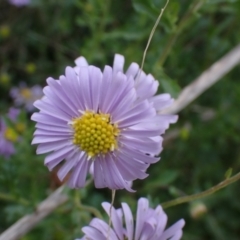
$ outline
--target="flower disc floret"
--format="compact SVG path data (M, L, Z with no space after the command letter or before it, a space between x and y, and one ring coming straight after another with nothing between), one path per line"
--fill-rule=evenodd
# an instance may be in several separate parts
M89 157L93 157L99 154L105 154L117 148L117 140L116 138L119 134L119 130L116 125L111 124L110 119L110 115L101 113L94 113L87 110L81 117L74 119L72 123L72 127L74 130L73 143L78 146L79 146L81 150L85 151Z

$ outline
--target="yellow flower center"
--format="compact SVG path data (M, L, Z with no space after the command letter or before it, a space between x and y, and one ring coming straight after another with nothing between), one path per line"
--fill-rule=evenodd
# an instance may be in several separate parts
M5 131L4 135L6 139L12 142L16 142L18 138L18 134L14 131L15 130L11 128L7 128Z
M94 113L87 110L82 116L73 120L72 125L74 132L73 143L78 146L87 153L89 157L93 157L99 154L105 154L117 148L117 141L116 137L118 136L120 131L116 125L111 124L110 119L110 114Z
M20 94L23 98L28 99L30 99L32 97L32 93L31 93L30 89L26 88L24 88L20 90Z

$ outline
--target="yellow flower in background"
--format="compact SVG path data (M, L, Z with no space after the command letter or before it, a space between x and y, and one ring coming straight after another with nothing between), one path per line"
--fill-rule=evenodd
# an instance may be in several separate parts
M5 131L4 135L6 139L12 142L16 142L18 138L18 134L16 132L13 128L7 127Z
M8 74L4 72L5 73L1 73L0 76L0 85L4 85L5 86L9 85L9 84L11 80L10 76L8 75L10 74Z
M33 63L28 63L27 65L26 63L25 70L28 74L33 74L36 70L36 65Z
M10 35L10 31L11 33L9 26L5 25L1 25L3 26L0 26L0 37L3 38L8 38Z

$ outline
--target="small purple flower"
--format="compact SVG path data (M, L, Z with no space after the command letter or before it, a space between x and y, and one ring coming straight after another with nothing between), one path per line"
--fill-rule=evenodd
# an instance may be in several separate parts
M36 85L32 87L31 88L27 87L25 83L21 83L19 87L13 87L10 92L10 96L14 99L14 102L16 106L24 105L27 111L29 112L33 112L35 109L35 107L33 105L34 102L42 97L43 95L42 87L38 85Z
M14 5L18 7L24 6L30 4L30 0L9 0L10 4Z
M139 198L138 203L135 228L134 225L134 221L132 213L129 207L126 203L122 203L122 208L116 210L113 206L112 208L111 215L112 228L109 228L109 224L100 219L95 218L90 222L89 226L81 228L85 235L80 239L75 240L104 240L108 239L113 240L167 240L177 240L181 239L182 235L182 229L186 222L182 219L178 221L170 227L166 229L167 220L167 216L159 204L155 209L149 207L149 201L145 198ZM110 203L104 202L102 205L107 214L110 216Z
M59 81L52 78L47 79L48 86L43 89L45 96L34 104L41 112L33 114L32 119L37 122L32 144L39 144L36 154L50 153L45 159L45 165L51 170L65 159L65 163L58 172L58 178L62 181L71 170L71 176L68 183L71 188L80 188L85 186L86 177L92 163L94 183L97 188L124 189L131 191L131 182L136 179L143 179L147 177L146 171L150 164L157 162L160 158L154 157L162 151L162 140L161 136L169 126L169 124L177 122L177 116L171 115L160 115L156 112L168 106L173 102L169 94L154 96L157 91L158 83L151 74L142 73L138 79L137 74L139 68L136 63L132 63L125 74L123 70L124 58L117 54L114 61L113 68L106 66L102 72L99 68L88 65L84 57L76 59L76 68L66 67L65 76L60 76Z
M14 122L16 121L18 116L20 112L20 110L13 107L12 106L9 110L7 115L10 120Z
M2 155L6 158L8 158L15 153L15 149L13 143L13 142L17 141L18 137L18 136L14 129L7 127L3 118L4 117L0 117L0 155ZM7 116L12 122L16 122L18 116L20 111L19 110L14 108L10 108L8 113Z
M1 117L0 122L0 155L4 156L5 158L9 158L11 155L15 153L15 149L13 143L6 138L6 133L7 127L3 119Z

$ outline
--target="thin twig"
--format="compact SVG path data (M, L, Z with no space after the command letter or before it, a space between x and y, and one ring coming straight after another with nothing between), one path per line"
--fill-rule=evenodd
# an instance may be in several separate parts
M162 203L161 206L164 208L166 208L184 203L199 199L210 195L231 184L239 180L240 178L240 171L239 173L221 182L215 186L207 190L200 193L195 194L178 198L173 200Z

